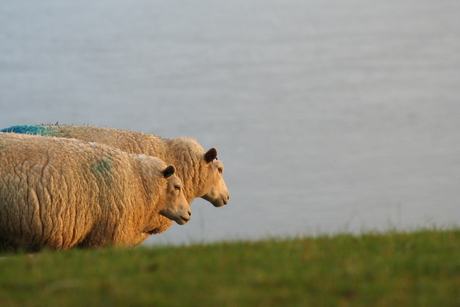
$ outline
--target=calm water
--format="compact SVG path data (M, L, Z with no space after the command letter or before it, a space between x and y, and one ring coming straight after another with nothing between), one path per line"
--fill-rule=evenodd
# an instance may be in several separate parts
M230 204L218 209L202 200L194 200L192 221L186 226L175 225L164 234L151 237L147 243L187 243L191 241L249 238L254 239L270 235L283 236L392 228L443 227L460 224L460 21L460 1L393 0L381 2L324 0L149 1L29 1L3 0L0 12L0 128L18 124L53 123L88 124L153 133L164 137L193 136L206 148L216 147L226 167L225 178L231 193Z

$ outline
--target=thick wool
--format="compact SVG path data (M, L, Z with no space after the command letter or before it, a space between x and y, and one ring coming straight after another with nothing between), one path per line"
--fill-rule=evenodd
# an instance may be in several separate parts
M36 251L46 247L52 249L66 249L75 246L88 247L113 246L135 246L144 241L157 226L158 213L167 201L167 194L168 181L162 172L167 166L160 159L144 155L132 155L108 146L71 139L38 136L10 133L0 133L0 249L21 249Z
M91 142L96 142L112 146L132 154L144 154L157 157L169 164L173 164L177 170L177 174L182 180L184 184L184 194L190 205L195 197L201 197L210 200L204 196L204 191L211 183L220 184L226 192L224 196L224 203L214 206L220 206L227 203L228 199L228 191L222 177L210 172L211 165L203 159L205 152L195 139L182 137L168 139L145 133L132 131L97 127L88 125L83 126L67 125L37 125L33 126L23 125L6 128L0 131L5 132L36 134L68 138L74 138ZM162 216L157 216L157 225L155 233L160 233L171 227L172 221Z

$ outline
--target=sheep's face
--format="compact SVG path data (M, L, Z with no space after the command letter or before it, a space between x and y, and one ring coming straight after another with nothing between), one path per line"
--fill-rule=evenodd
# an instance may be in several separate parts
M183 185L181 180L176 176L168 174L164 174L167 181L167 193L166 204L159 213L164 216L176 222L177 224L182 225L186 224L191 218L191 214L190 207L184 195L183 190Z
M205 155L205 161L207 164L207 171L206 183L202 192L202 198L212 203L215 207L219 207L223 206L227 204L229 200L229 192L223 178L224 165L221 161L217 160L217 151L215 148L211 148Z

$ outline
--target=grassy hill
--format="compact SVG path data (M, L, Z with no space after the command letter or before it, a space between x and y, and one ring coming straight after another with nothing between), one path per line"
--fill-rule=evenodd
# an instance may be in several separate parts
M0 255L0 306L281 306L460 306L460 230L421 230L417 232L352 235L348 234L290 239L270 239L254 242L226 242L185 246L158 246L129 249L70 250L63 252L46 251L31 255L21 253Z

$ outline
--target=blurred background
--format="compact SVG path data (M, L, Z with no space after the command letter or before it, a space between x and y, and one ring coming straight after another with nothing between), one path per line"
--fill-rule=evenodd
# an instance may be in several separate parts
M21 124L51 123L104 126L152 133L167 138L182 136L195 137L205 150L215 146L226 167L224 177L231 194L230 204L217 208L197 198L192 204L193 218L186 226L175 225L163 234L150 237L144 244L185 244L193 242L260 238L393 229L408 230L424 227L454 227L460 223L460 34L460 1L392 0L377 3L359 0L246 0L222 1L134 0L130 1L2 0L0 15L0 128Z

